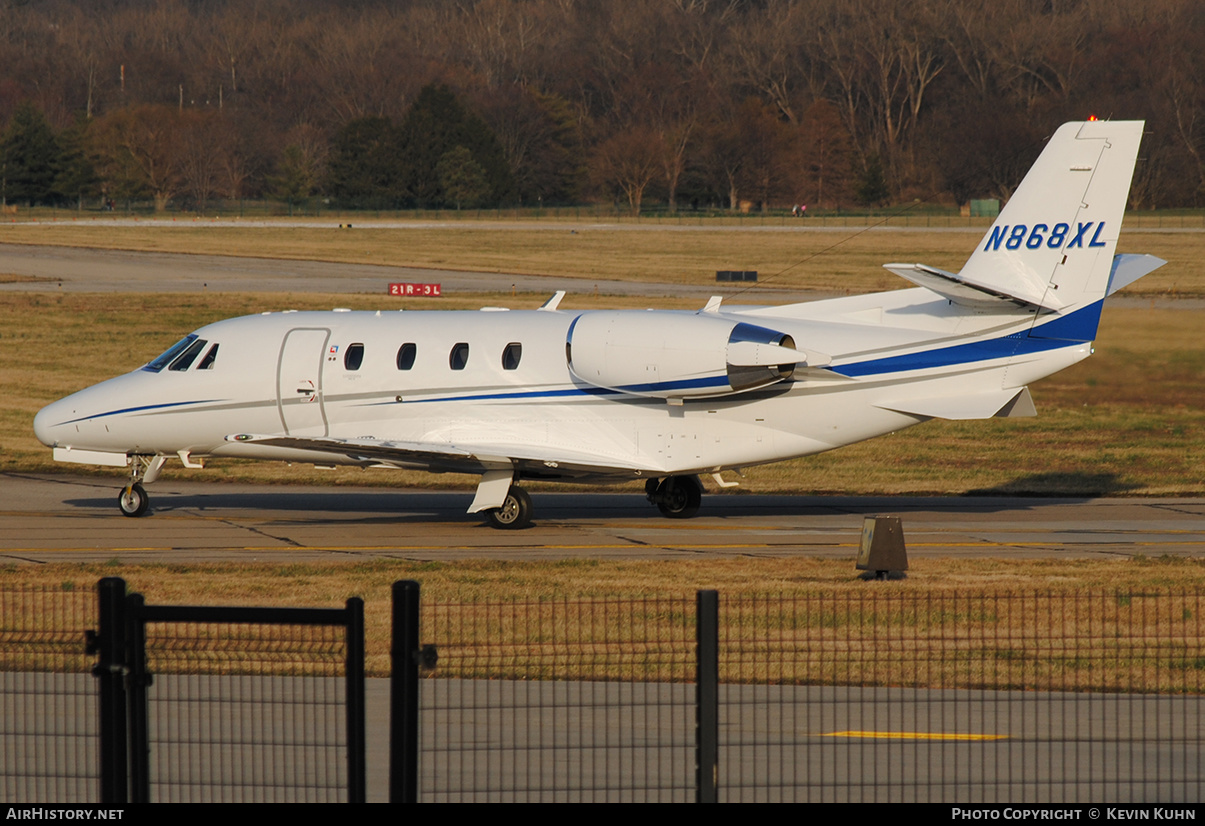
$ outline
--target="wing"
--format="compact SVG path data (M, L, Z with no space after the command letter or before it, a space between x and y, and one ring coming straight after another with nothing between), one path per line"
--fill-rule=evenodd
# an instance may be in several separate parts
M293 461L334 461L344 464L373 465L439 472L482 474L490 471L513 470L528 478L598 480L631 479L657 472L656 468L635 463L623 457L546 445L515 443L477 443L409 442L367 438L345 439L324 437L312 438L293 436L238 434L225 437L227 444L221 451L222 455Z

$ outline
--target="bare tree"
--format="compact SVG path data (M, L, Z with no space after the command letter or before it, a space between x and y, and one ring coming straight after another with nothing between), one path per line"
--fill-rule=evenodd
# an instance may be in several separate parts
M628 202L632 215L639 216L645 192L658 173L659 165L658 160L659 142L654 132L646 127L634 126L618 132L598 147L592 158L592 172L599 185L609 190L622 192Z

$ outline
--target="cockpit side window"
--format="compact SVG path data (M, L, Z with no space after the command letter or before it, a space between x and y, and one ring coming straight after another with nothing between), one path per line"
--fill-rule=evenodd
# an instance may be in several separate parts
M197 334L192 334L179 341L167 350L146 365L143 369L152 372L158 373L191 345L197 338Z
M198 370L208 370L212 369L214 363L219 349L219 344L214 343L210 348L197 367Z
M168 369L172 371L185 371L189 369L208 342L203 339L195 339L177 358L172 361Z

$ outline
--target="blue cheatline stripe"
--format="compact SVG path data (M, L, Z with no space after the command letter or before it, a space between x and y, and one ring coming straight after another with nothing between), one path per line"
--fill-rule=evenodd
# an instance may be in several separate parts
M401 402L407 404L439 402L551 398L584 395L608 395L641 394L650 392L689 388L729 386L726 375L706 378L625 386L617 389L593 387L543 391L522 391L454 396L443 396L435 398L419 398ZM400 403L395 401L373 403L365 406L374 406Z
M1049 351L1073 344L1090 342L1095 338L1103 305L1100 300L1064 316L1059 316L1033 328L999 337L913 353L839 365L827 368L838 374L853 377L928 369ZM552 398L585 395L613 395L627 393L639 394L692 387L722 387L728 385L726 375L699 379L636 385L615 389L593 387L546 391L522 391L415 399L406 403L473 401ZM376 404L397 404L392 401Z
M1028 330L997 338L889 357L831 367L833 372L852 377L927 369L1042 352L1065 347L1073 343L1085 343L1094 340L1101 313L1102 300Z
M174 408L189 405L215 403L223 400L212 399L214 400L198 400L150 405L145 405L108 411L102 413L92 414L58 423L58 425L64 425L92 419L98 419L116 415L153 410Z

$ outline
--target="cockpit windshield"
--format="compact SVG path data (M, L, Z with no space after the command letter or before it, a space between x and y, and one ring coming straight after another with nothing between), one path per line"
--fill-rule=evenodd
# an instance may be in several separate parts
M207 340L198 338L197 334L190 334L167 350L141 369L157 373L166 368L171 371L188 371L208 344ZM214 343L205 354L197 368L199 370L208 370L212 368L217 356L218 344Z
M143 369L152 372L158 373L191 345L198 338L196 334L191 334L186 337L175 344L155 359L148 363Z
M194 341L176 358L170 363L168 369L174 371L185 371L191 366L203 348L207 343L207 341L199 338Z

